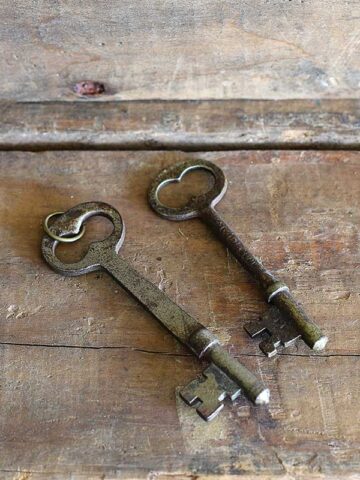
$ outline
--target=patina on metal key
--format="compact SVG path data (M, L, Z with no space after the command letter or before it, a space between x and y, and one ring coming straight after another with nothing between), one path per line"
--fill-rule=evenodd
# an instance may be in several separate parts
M149 192L149 201L152 208L161 216L171 220L179 221L198 217L211 227L211 228L243 267L253 276L264 291L267 302L273 304L259 320L247 323L244 328L253 338L263 332L267 332L267 338L260 343L261 350L270 357L276 354L279 346L287 347L301 337L309 347L316 351L324 349L328 339L323 334L317 325L312 322L290 292L288 287L265 268L259 260L248 250L240 239L213 208L221 200L227 190L227 182L223 172L220 168L211 162L203 160L190 160L164 169L152 182ZM180 182L186 173L197 169L202 169L211 173L214 179L213 186L207 193L191 198L185 206L179 207L168 207L159 200L159 192L164 186L174 182Z
M185 402L194 407L203 419L210 420L216 416L223 407L225 398L236 399L242 391L254 404L266 404L269 400L269 390L243 365L229 354L220 344L218 339L206 328L177 305L162 291L143 277L117 254L125 238L125 228L121 217L117 210L103 202L91 202L78 205L59 215L49 229L45 221L46 233L42 241L42 254L47 263L58 273L68 276L76 276L99 270L106 271L126 290L130 293L168 329L178 340L184 344L198 357L211 362L200 377L194 380L181 390L180 395ZM80 237L84 230L84 224L92 216L104 216L113 222L113 232L104 240L91 243L87 252L81 260L75 263L63 263L56 255L56 248L60 241Z

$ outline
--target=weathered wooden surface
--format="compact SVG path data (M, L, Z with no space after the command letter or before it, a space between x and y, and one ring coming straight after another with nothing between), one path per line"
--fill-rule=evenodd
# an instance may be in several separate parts
M192 101L96 102L88 100L83 102L34 102L24 103L6 102L0 103L0 149L40 150L81 148L86 149L179 149L184 150L258 148L359 148L360 105L358 100L343 99L339 100L308 100L268 101L264 100L204 101Z
M68 99L77 99L71 88L74 83L85 78L104 82L108 91L98 99L226 99L243 98L272 99L332 97L359 97L359 26L360 4L354 1L324 0L320 2L305 0L250 1L246 2L214 0L200 0L193 2L182 0L144 2L139 0L129 0L118 2L102 2L69 0L65 2L46 0L39 2L5 0L1 2L0 59L1 99L30 101Z
M82 152L1 152L1 200L0 235L2 246L0 304L0 470L2 478L130 478L148 476L152 478L198 478L205 474L244 475L262 474L262 478L338 478L360 473L359 359L360 343L358 312L360 304L359 251L359 217L360 154L348 152L231 152L198 154L221 165L230 180L229 191L217 208L262 261L284 279L330 338L328 351L315 356L302 343L270 361L261 355L256 342L246 337L241 325L267 308L253 282L199 221L172 223L159 218L147 207L146 194L150 179L165 165L184 158L185 154L158 152ZM120 254L214 332L229 346L230 351L256 372L271 387L272 399L269 410L253 407L244 399L227 409L211 424L206 424L176 396L176 388L187 383L201 368L198 362L104 273L75 278L65 278L51 272L40 256L41 221L47 213L92 199L108 201L119 209L127 225L127 236ZM100 235L104 223L95 222L88 235Z

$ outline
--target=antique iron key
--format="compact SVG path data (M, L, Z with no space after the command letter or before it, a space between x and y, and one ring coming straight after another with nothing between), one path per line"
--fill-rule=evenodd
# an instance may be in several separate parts
M165 168L155 179L150 186L149 195L149 201L152 208L160 215L171 220L185 220L198 217L210 227L244 268L255 278L257 282L264 290L267 302L273 304L270 308L259 320L245 325L245 329L252 338L263 332L267 332L268 338L260 343L261 350L270 357L277 353L277 348L281 345L285 347L292 344L301 337L309 347L316 351L324 349L328 340L322 333L318 326L312 322L290 292L288 287L267 270L257 258L249 251L238 237L214 209L215 205L221 200L227 190L227 182L223 172L220 168L211 162L203 160L191 160ZM214 179L214 183L211 189L206 193L192 198L184 207L168 207L159 200L159 192L166 185L173 182L180 182L185 174L196 169L202 169L211 173Z
M179 393L187 404L194 406L201 417L206 420L210 420L216 416L223 407L225 398L236 399L242 391L254 404L263 404L269 402L269 390L243 365L229 354L220 344L218 340L209 330L179 307L163 292L133 269L118 253L125 236L125 228L121 217L117 210L103 202L90 202L78 205L57 217L50 229L46 226L46 232L42 241L42 254L47 263L58 273L69 276L75 276L99 270L106 271L126 290L130 293L168 329L178 340L184 344L197 356L211 362L200 378L193 380ZM113 222L113 232L104 240L91 243L85 256L78 262L69 264L61 262L56 255L56 248L61 238L68 239L75 235L78 239L82 233L86 220L94 216L104 216Z

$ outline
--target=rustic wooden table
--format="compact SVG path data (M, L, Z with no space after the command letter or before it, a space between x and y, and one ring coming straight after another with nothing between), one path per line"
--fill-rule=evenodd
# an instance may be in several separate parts
M0 479L9 480L146 478L172 479L214 477L271 480L360 478L360 341L359 318L360 296L359 244L360 202L359 25L360 7L352 2L323 1L261 2L212 1L130 2L42 2L36 5L26 0L19 2L3 2L0 38L3 53L0 59L1 93L0 106L0 238L1 242L0 337ZM108 276L96 273L69 279L52 272L39 255L43 218L49 213L89 200L104 200L119 209L128 230L120 255L220 337L232 353L251 369L271 388L270 408L254 407L243 396L208 425L178 398L178 390L201 371L201 364ZM267 308L254 282L199 220L177 223L163 220L148 208L146 194L150 180L165 166L190 157L209 159L221 167L230 181L228 192L217 208L254 253L289 286L330 339L327 350L316 355L302 343L285 350L274 359L266 359L242 329L245 321L257 318ZM61 248L65 259L77 258L89 240L103 236L110 228L106 221L93 220L79 245ZM71 90L74 83L85 78L105 82L106 93L92 98L80 98Z

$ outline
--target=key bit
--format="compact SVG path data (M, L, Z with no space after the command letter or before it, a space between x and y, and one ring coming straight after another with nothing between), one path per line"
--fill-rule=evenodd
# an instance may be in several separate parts
M187 404L195 407L198 413L204 420L209 421L213 419L222 409L224 405L223 402L227 396L233 402L241 393L240 387L212 363L203 371L202 376L189 383L185 388L180 391L180 395Z
M260 342L259 347L263 352L263 353L269 357L275 356L280 346L287 347L295 343L297 339L301 337L301 334L289 323L284 315L279 311L277 307L272 306L259 319L245 324L244 327L247 333L253 338L264 333L269 337Z
M177 305L161 290L143 277L119 256L118 252L124 240L125 230L120 213L109 205L101 202L90 202L75 206L58 217L44 236L42 242L42 254L47 263L58 273L69 276L76 276L95 271L101 270L108 273L155 317L172 334L198 357L210 362L210 367L206 370L202 381L196 380L183 390L182 397L187 403L195 407L203 419L209 420L215 417L222 408L225 397L236 398L242 391L254 404L265 404L269 402L269 390L243 365L229 354L220 344L218 339L206 328ZM83 231L86 220L95 215L103 216L112 221L114 228L112 234L104 240L91 243L85 256L79 262L68 264L62 262L56 255L56 247L63 238L69 241L79 238L78 234Z
M225 245L238 261L255 279L264 292L267 302L275 306L281 316L281 326L285 321L288 328L282 326L283 332L278 330L280 317L274 322L276 316L271 313L269 317L264 320L262 331L267 330L271 336L267 344L263 342L260 347L269 356L274 355L280 345L287 346L301 337L307 345L315 351L319 351L325 348L328 339L316 324L312 322L290 292L289 288L268 271L262 264L246 247L241 240L213 208L223 197L227 188L227 181L223 172L220 168L211 162L204 160L190 160L166 168L155 178L150 187L148 196L150 205L159 215L168 219L177 221L195 218L199 218L207 224ZM214 179L214 184L207 193L192 197L188 203L181 207L168 207L159 200L159 191L166 185L173 182L180 182L187 172L197 169L202 169L211 173ZM249 328L252 332L260 327L260 323L258 327Z

